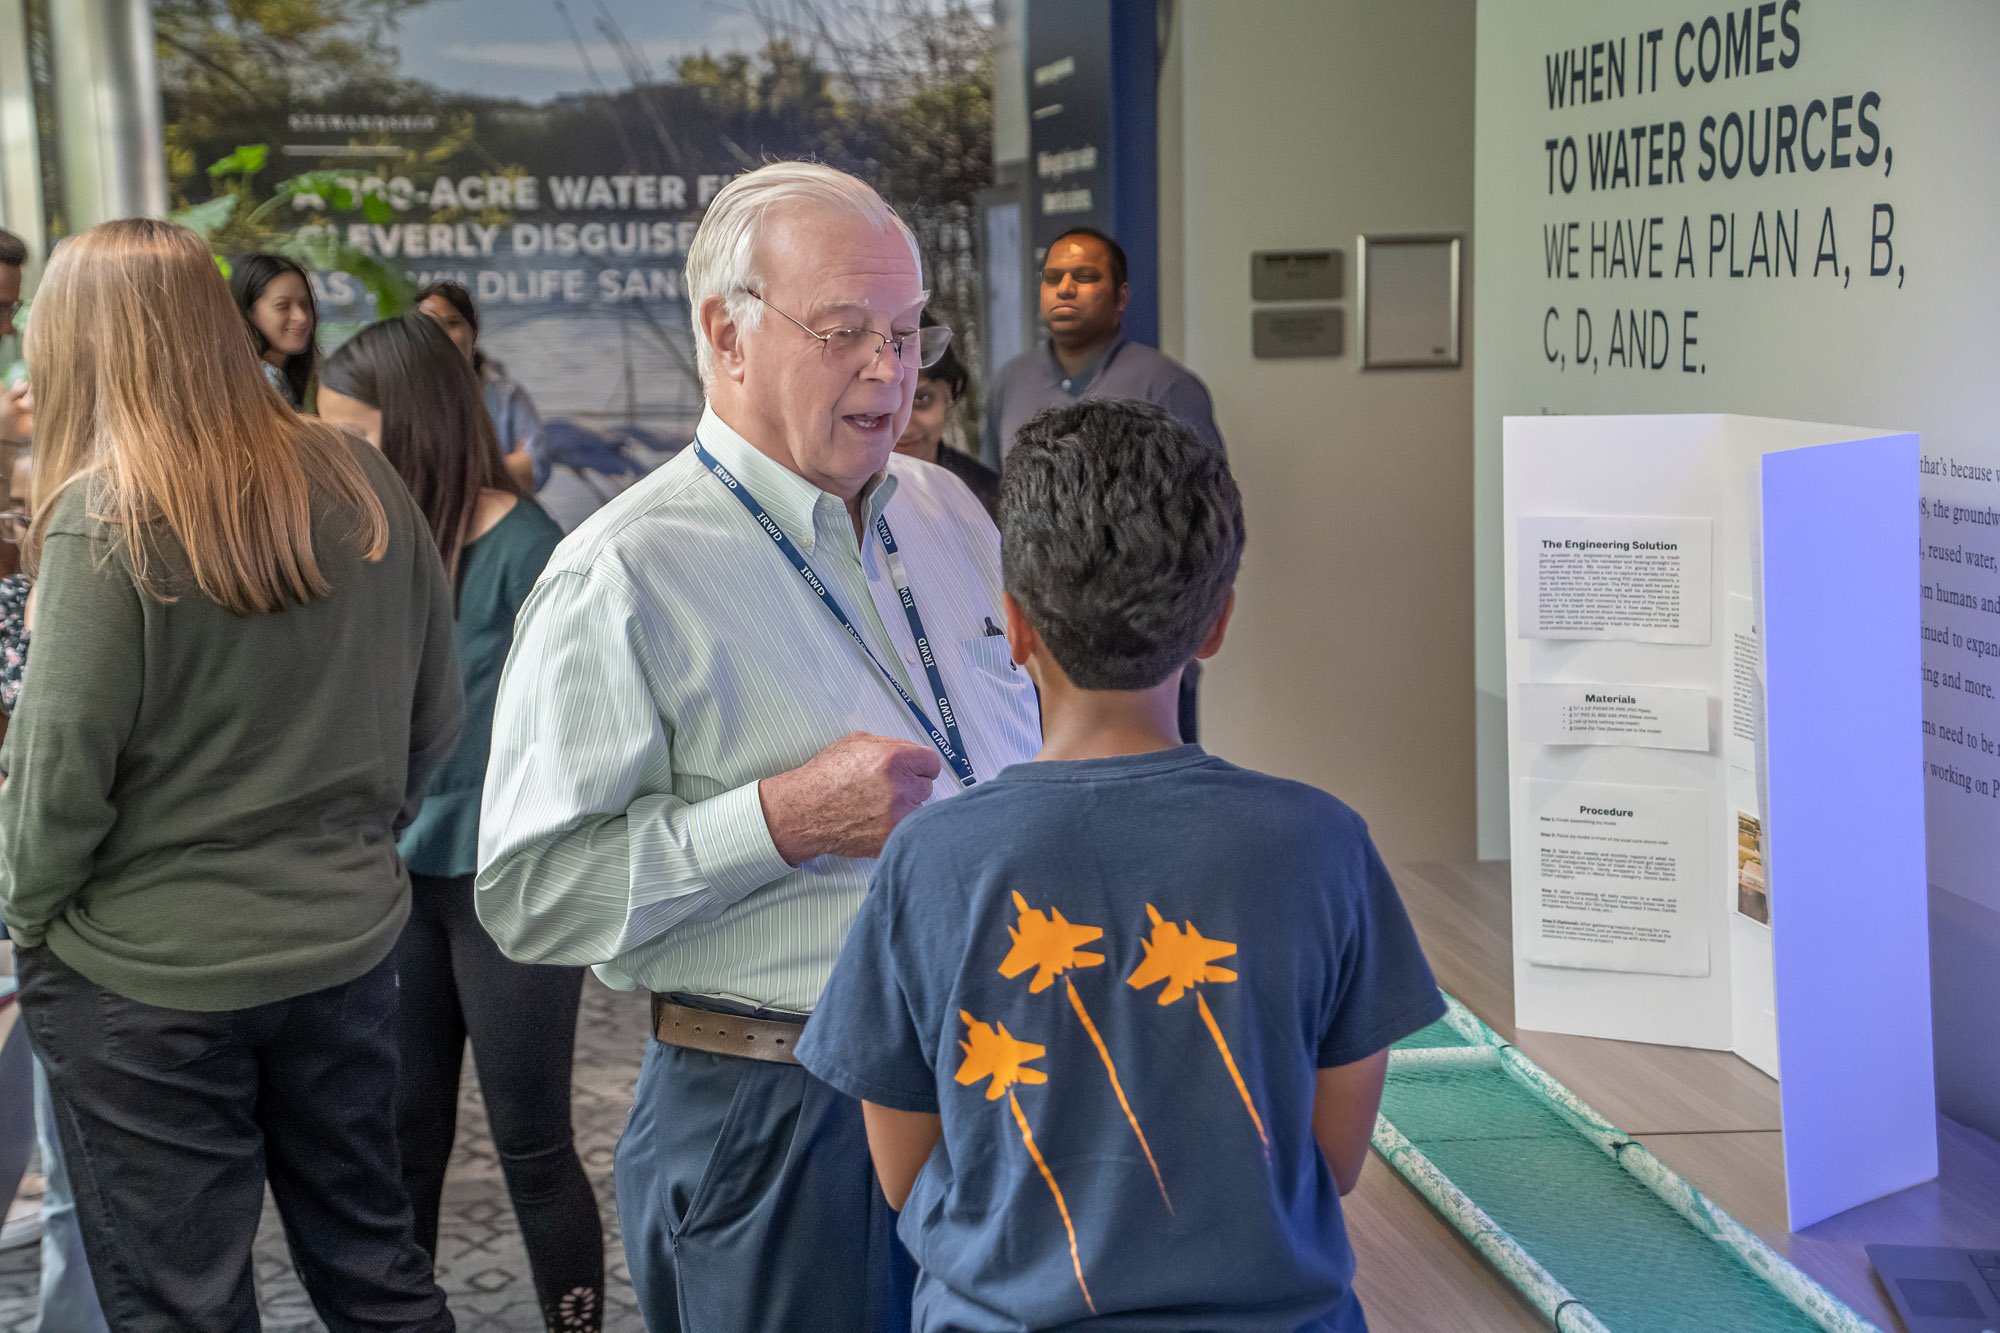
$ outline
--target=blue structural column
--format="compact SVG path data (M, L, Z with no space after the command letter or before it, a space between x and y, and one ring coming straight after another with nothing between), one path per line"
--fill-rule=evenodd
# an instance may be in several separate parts
M1157 345L1159 334L1158 279L1158 18L1156 0L1029 0L1026 13L1028 57L1030 262L1038 265L1052 239L1073 226L1093 226L1115 237L1127 254L1133 296L1125 317L1125 332L1137 341Z

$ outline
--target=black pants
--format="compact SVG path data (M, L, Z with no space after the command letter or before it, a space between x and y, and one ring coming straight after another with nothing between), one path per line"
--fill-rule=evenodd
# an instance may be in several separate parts
M447 1333L455 1327L414 1233L397 1161L393 1122L395 973L387 960L355 981L278 1002L235 1011L193 1012L154 1007L121 997L92 983L43 947L18 953L23 1019L48 1076L88 1260L107 1320L117 1333L241 1333L258 1328L251 1253L268 1177L303 1285L331 1333L389 1330Z
M402 1070L397 1099L397 1121L405 1182L413 1205L418 1243L435 1254L441 1194L453 1143L463 1053L469 1037L492 1136L518 1220L547 1327L589 1333L601 1327L604 1278L602 1227L595 1197L575 1149L571 1116L572 1063L583 976L582 968L520 964L505 958L475 917L472 877L440 878L412 875L413 912L394 953L402 994L399 1034Z

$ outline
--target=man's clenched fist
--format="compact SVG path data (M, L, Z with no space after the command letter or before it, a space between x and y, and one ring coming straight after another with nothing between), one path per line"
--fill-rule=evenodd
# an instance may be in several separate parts
M801 767L761 781L759 795L770 834L779 853L793 867L825 854L862 858L878 857L892 829L930 796L943 764L938 751L930 745L862 733L851 733L832 743Z

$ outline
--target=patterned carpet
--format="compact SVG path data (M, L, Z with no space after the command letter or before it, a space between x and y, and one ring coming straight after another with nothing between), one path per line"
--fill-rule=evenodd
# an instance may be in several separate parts
M453 1161L444 1196L437 1270L462 1333L540 1333L543 1328L518 1230L486 1126L484 1110L468 1058ZM586 984L578 1035L573 1104L578 1148L598 1196L606 1231L608 1280L606 1329L612 1333L643 1333L619 1242L611 1176L614 1145L624 1123L645 1042L648 1006L644 995L612 991L591 979ZM294 1277L285 1241L268 1197L255 1255L264 1328L270 1333L320 1333L324 1329ZM26 1333L35 1324L37 1251L31 1246L0 1252L0 1333ZM38 1174L24 1184L23 1195L40 1189Z

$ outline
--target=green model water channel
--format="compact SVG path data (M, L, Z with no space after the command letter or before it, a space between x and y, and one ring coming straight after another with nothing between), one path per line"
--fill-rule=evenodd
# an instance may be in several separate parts
M1398 1044L1393 1055L1374 1144L1384 1157L1564 1333L1880 1333L1875 1328L1767 1247L1453 1001L1449 1017Z

